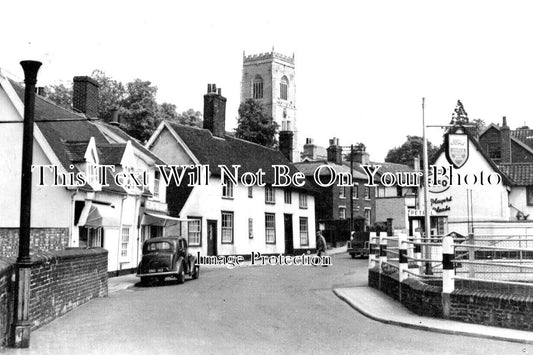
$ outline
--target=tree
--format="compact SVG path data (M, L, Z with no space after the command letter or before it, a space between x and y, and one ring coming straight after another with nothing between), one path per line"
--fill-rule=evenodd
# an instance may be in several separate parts
M414 157L419 156L420 158L420 163L422 167L424 163L423 160L423 138L416 136L407 136L407 141L403 143L400 147L396 147L390 150L389 151L385 159L386 162L396 163L408 165L413 166ZM435 146L430 142L428 140L428 158L431 162L439 148Z
M199 111L195 111L194 109L190 109L186 111L185 111L178 115L178 123L186 125L201 127L203 126L203 121L202 117L203 117L202 113Z
M98 110L98 117L107 122L111 121L112 117L112 109L120 107L126 96L126 89L122 83L109 77L101 70L97 69L92 71L91 77L97 81L99 85Z
M157 87L153 86L150 81L144 81L140 79L135 79L134 81L127 84L125 99L121 101L121 106L124 128L127 133L143 142L147 140L156 129L161 120L160 116L158 115L159 107L156 101L155 96L157 92Z
M277 143L276 136L279 126L266 112L261 102L252 99L248 99L239 105L238 114L239 114L237 127L235 131L236 137L268 147L274 147Z
M72 84L66 86L62 83L58 84L49 85L44 88L45 93L45 97L52 101L56 104L60 106L72 110Z

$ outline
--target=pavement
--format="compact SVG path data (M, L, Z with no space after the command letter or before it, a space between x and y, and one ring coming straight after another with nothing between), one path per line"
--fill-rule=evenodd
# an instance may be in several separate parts
M460 335L488 339L513 342L527 344L533 344L533 332L473 324L451 320L420 316L412 312L396 301L379 291L367 286L357 286L359 287L337 288L333 290L336 295L360 313L371 319L387 324L416 329L446 334Z

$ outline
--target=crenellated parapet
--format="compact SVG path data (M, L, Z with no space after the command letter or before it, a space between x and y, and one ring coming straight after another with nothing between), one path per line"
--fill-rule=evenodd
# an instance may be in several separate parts
M253 62L258 61L274 59L278 59L286 62L292 64L294 64L294 54L292 57L279 53L272 51L273 52L259 53L261 54L245 55L243 52L243 63Z

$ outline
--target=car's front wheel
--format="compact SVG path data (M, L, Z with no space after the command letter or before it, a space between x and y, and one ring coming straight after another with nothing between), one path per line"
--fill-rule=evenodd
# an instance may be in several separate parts
M183 264L179 267L177 276L176 276L178 284L180 284L184 283L185 279L185 273L184 269L185 269Z
M192 274L192 278L194 279L198 279L199 278L200 270L200 266L198 265L197 264L194 268L194 270Z

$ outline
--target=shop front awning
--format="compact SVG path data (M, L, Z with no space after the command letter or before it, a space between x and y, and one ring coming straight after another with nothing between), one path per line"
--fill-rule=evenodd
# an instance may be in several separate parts
M89 210L84 226L89 227L120 227L120 213L117 209L112 206L108 205L99 205L94 203L88 206Z
M169 216L165 214L156 212L150 212L145 212L141 223L142 225L163 226L171 225L176 224L180 221L186 221L186 219L182 219L174 217Z

